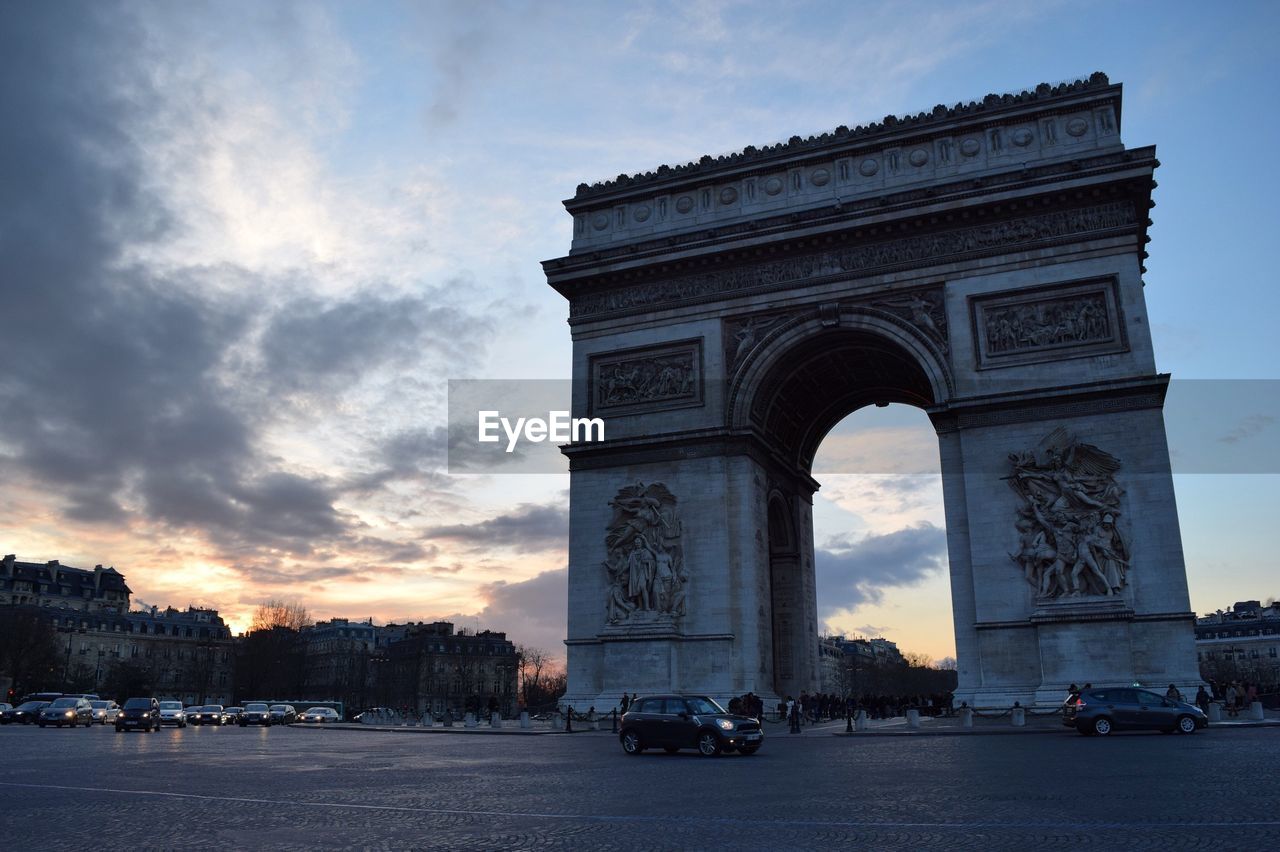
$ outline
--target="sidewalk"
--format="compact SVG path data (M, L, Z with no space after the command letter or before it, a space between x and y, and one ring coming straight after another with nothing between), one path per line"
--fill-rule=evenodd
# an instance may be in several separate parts
M848 733L846 720L841 719L803 725L799 735L788 734L788 725L781 723L767 723L763 726L766 737L884 737L994 735L1075 734L1074 729L1064 726L1058 713L1042 715L1028 715L1025 726L1014 728L1007 713L997 718L975 716L973 728L963 728L959 717L921 717L919 729L908 729L905 717L868 720L868 730ZM503 727L494 728L485 723L469 729L459 722L451 727L436 726L432 727L400 725L369 725L357 723L338 723L319 725L292 724L292 728L383 733L488 735L564 735L564 728L551 728L542 723L532 728L520 728L517 720L504 720ZM1280 728L1280 711L1267 711L1267 718L1261 721L1233 719L1210 723L1211 731L1266 727ZM590 730L589 723L575 721L572 735L616 736L607 718L600 721L600 730Z

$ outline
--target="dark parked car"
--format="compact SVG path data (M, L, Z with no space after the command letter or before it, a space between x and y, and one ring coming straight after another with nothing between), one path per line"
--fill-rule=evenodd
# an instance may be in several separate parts
M685 748L696 748L702 755L711 756L735 750L745 755L754 754L762 746L763 734L758 719L728 713L713 700L704 696L661 695L642 697L632 704L621 720L620 740L625 753L635 756L647 748L660 747L669 753Z
M278 724L291 724L297 720L297 713L296 708L291 705L285 704L273 704L269 706L273 723Z
M93 723L93 709L88 699L75 697L61 697L39 711L36 723L42 728L51 725L59 727L66 726L74 727L80 724L90 727Z
M205 705L188 712L187 717L188 723L194 725L211 725L220 726L226 724L227 718L222 705Z
M224 708L224 713L226 717L226 724L238 724L240 716L244 711L244 707L234 706Z
M244 710L239 716L238 725L242 727L254 725L270 726L273 721L268 705L264 703L250 703L245 705Z
M117 716L115 723L115 730L120 733L126 730L157 731L161 729L161 715L159 702L153 698L134 697L127 700Z
M1064 706L1063 725L1074 728L1082 734L1108 735L1114 731L1127 730L1154 730L1191 734L1208 724L1207 715L1196 706L1164 697L1156 693L1141 689L1128 687L1109 687L1092 689L1081 692L1075 701Z
M39 711L52 702L41 700L32 700L20 704L16 707L3 711L0 715L0 724L30 724L36 721Z

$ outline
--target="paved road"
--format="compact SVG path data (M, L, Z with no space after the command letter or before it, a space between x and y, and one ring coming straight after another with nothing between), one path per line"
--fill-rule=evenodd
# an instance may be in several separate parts
M62 730L0 726L0 833L9 849L231 848L666 849L945 848L949 849L1160 848L1272 848L1280 830L1280 774L1273 770L1280 729L1208 731L1188 737L1132 733L1104 739L1059 735L850 739L812 732L800 737L773 734L757 756L708 758L689 754L625 757L608 734L473 737L286 728L197 728L117 735L109 728Z

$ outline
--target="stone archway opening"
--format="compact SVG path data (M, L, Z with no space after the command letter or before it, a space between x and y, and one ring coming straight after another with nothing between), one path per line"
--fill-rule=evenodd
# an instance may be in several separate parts
M747 405L750 427L770 449L774 471L767 497L769 581L769 628L773 690L781 697L821 688L822 680L817 638L823 626L817 603L816 551L813 520L814 494L821 485L812 477L815 455L833 428L862 408L904 405L924 410L936 404L934 384L918 359L907 347L876 330L836 325L805 330L778 344L759 373Z

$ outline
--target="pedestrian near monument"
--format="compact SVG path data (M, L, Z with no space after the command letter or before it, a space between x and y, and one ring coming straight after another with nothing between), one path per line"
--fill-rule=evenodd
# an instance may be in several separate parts
M628 710L630 703L630 699L627 693L624 692L619 703L620 714L625 714Z

